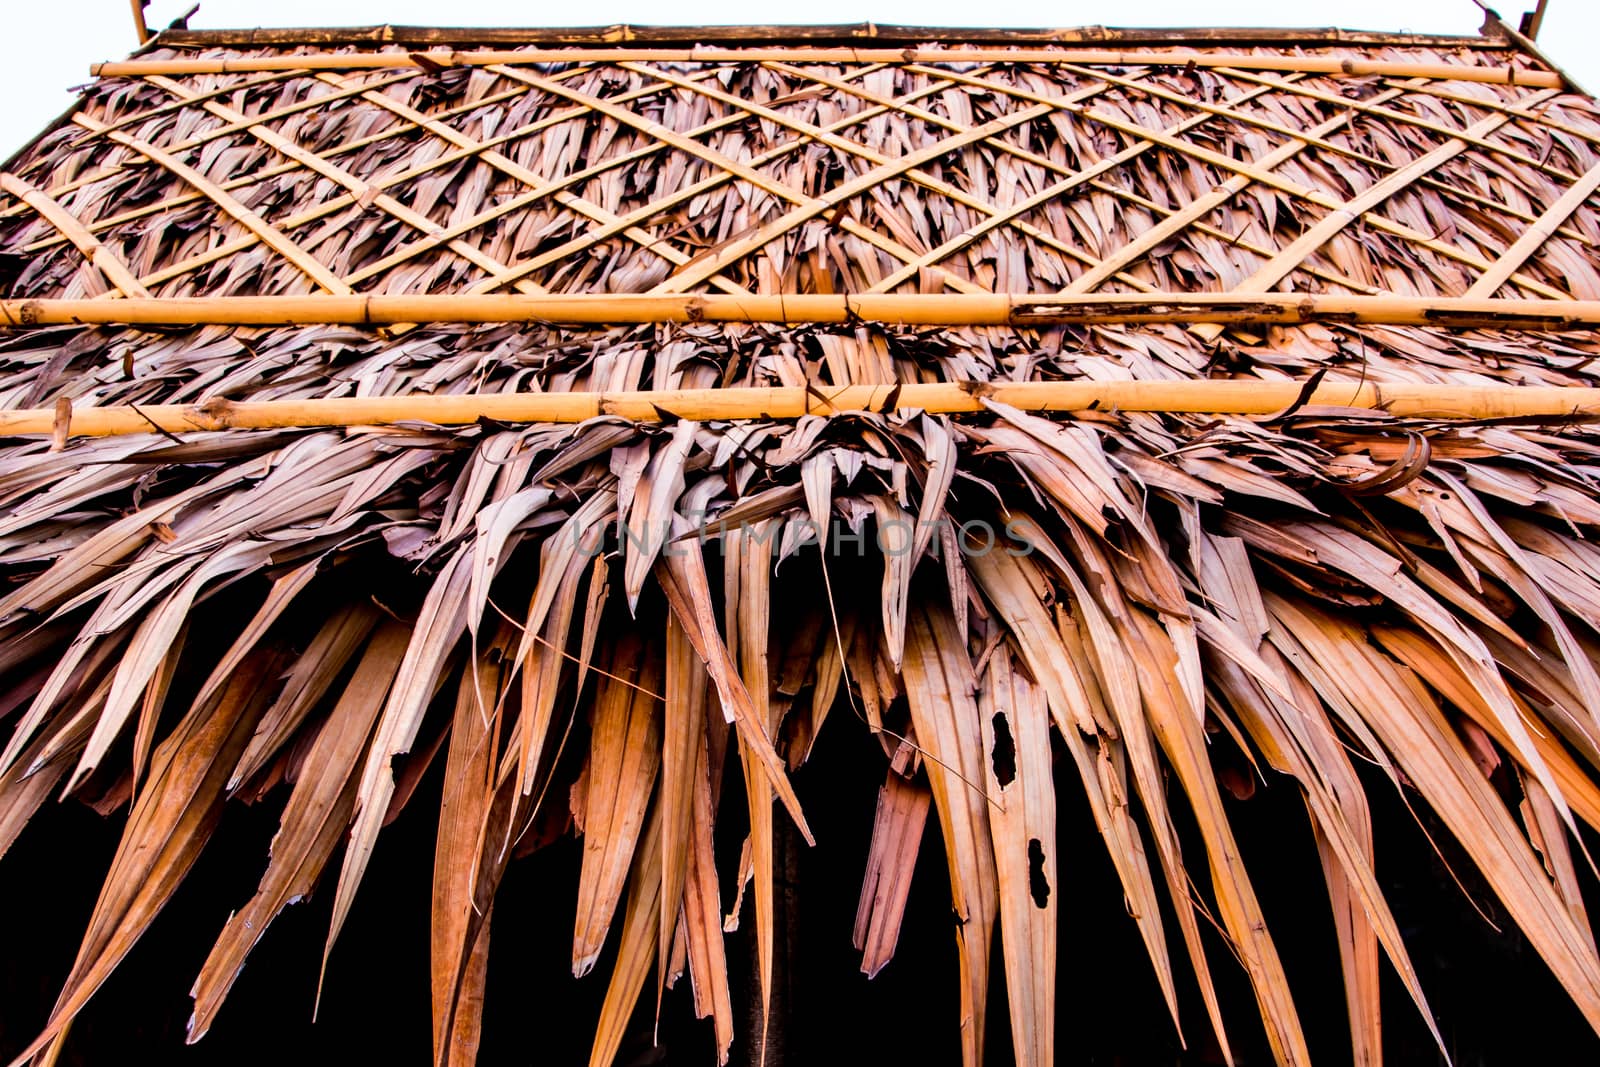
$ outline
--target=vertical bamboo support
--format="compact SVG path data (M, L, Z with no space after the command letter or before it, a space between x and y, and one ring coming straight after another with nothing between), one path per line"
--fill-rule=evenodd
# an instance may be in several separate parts
M1539 0L1534 11L1523 14L1520 30L1531 40L1536 40L1542 27L1542 21L1546 11L1548 0Z
M129 0L139 43L143 45L149 41L152 35L149 29L144 16L144 9L149 0Z

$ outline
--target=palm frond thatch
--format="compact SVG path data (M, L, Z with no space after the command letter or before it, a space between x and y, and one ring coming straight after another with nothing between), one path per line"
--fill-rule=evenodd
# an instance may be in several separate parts
M930 809L943 844L956 926L954 1048L980 1063L988 1027L1008 1027L1017 1063L1055 1061L1061 884L1077 858L1058 854L1058 815L1086 804L1124 896L1103 909L1142 943L1172 1023L1229 1055L1252 1018L1226 1009L1235 970L1246 976L1272 1057L1300 1065L1315 1051L1237 829L1239 796L1305 808L1324 880L1303 897L1331 914L1355 1060L1382 1060L1382 974L1391 971L1431 1029L1433 1013L1380 872L1369 791L1396 790L1445 828L1590 1026L1600 1031L1600 963L1585 902L1600 788L1600 440L1581 419L1450 421L1298 403L1263 417L1108 411L1046 418L989 398L970 415L892 410L738 420L379 426L5 440L0 448L0 574L0 854L53 796L76 796L121 819L122 838L56 1007L25 1054L53 1045L171 900L236 801L265 801L283 812L257 892L234 906L195 982L191 1040L204 1035L275 917L315 889L333 900L324 968L338 972L340 929L375 891L367 874L386 827L441 767L429 942L435 1062L474 1062L488 980L497 891L520 854L579 832L572 969L611 960L590 1062L612 1063L635 1010L685 973L723 1060L738 1036L759 1047L781 968L778 854L784 821L813 836L793 774L838 734L870 732L885 756L854 936L869 974L893 957ZM1239 38L1202 64L1181 43L1126 41L1123 61L1057 52L1009 61L928 48L895 60L659 53L476 60L358 43L327 62L327 34L257 44L182 33L157 40L0 174L0 296L15 300L475 293L1284 293L1600 301L1600 114L1590 98L1485 72L1549 73L1493 40ZM1339 324L893 327L863 323L435 323L371 328L310 322L284 327L55 325L0 336L0 408L78 408L436 394L1123 380L1586 386L1600 347L1592 332ZM752 934L759 1025L736 1025L723 912ZM727 825L749 828L740 863L722 862ZM991 973L1004 980L1007 1019L990 1017Z

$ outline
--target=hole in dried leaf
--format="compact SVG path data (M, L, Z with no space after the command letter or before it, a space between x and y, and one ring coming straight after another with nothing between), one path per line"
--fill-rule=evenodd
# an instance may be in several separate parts
M1042 909L1046 907L1051 889L1044 871L1045 854L1039 838L1031 838L1028 845L1030 890L1035 906Z
M1016 763L1015 742L1004 712L996 712L993 717L994 741L992 756L993 769L996 780L1000 786L1005 787L1012 783L1016 776Z

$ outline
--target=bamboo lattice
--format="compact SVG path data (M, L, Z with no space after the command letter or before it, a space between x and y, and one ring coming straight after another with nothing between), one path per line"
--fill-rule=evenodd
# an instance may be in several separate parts
M351 293L793 293L1310 292L1559 299L1600 295L1591 228L1570 221L1600 179L1588 158L1599 129L1586 107L1505 52L1313 52L992 48L827 49L801 44L781 49L540 48L494 51L269 52L211 60L163 48L116 66L49 145L55 179L25 158L3 180L12 247L33 261L19 297ZM1169 190L1148 198L1153 178Z

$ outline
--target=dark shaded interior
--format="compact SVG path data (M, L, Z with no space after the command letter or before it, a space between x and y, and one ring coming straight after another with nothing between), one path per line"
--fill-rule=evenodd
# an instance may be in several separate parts
M442 775L441 759L379 845L350 921L332 957L319 1018L311 1018L331 896L327 888L281 915L251 958L211 1033L195 1046L183 1045L189 987L226 915L255 889L277 820L277 804L230 805L215 839L160 919L73 1026L62 1064L331 1062L355 1055L393 1064L423 1063L429 1043L427 931L434 814ZM785 989L768 1064L866 1061L958 1064L956 953L937 820L930 817L896 958L874 981L860 975L850 933L884 757L878 745L842 705L795 781L819 842L813 851L788 834L792 878L780 880L780 902L791 918ZM1525 1063L1531 1032L1553 1062L1591 1060L1600 1049L1580 1016L1439 826L1424 812L1427 833L1446 850L1442 860L1386 783L1371 781L1380 873L1456 1065ZM1178 975L1189 1051L1181 1049L1132 922L1111 906L1121 890L1073 781L1061 779L1059 1059L1097 1064L1208 1064L1221 1062L1189 975ZM568 975L579 844L570 836L512 864L497 901L481 1064L583 1064L611 961L582 981ZM15 847L0 885L0 1055L10 1057L33 1036L49 1009L116 843L120 823L72 802L46 805ZM1349 1056L1331 921L1324 898L1302 899L1321 879L1296 789L1279 777L1230 810L1319 1062L1346 1062ZM710 1024L693 1019L686 978L665 996L658 1046L652 1048L648 987L618 1063L714 1063ZM1239 1064L1270 1063L1243 975L1212 936L1212 959ZM1391 1063L1443 1062L1397 981L1386 983L1386 1044ZM731 766L720 839L727 904L742 831L736 767ZM1008 1063L1010 1039L997 959L988 1026L988 1063ZM735 1007L750 1004L749 939L741 932L728 939ZM750 1046L742 1024L732 1061L741 1064Z

